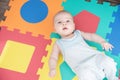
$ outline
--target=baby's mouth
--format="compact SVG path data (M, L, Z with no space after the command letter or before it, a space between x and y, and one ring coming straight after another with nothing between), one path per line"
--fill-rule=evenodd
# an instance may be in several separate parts
M63 30L67 30L69 28L64 27L66 28L63 28Z

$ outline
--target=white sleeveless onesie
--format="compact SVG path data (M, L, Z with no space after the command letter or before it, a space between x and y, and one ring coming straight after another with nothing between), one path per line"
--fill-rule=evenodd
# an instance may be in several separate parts
M56 42L60 48L64 59L66 63L70 66L73 71L74 72L79 76L77 77L81 77L79 75L82 70L83 69L88 68L94 72L96 74L98 74L97 77L104 78L105 76L105 75L102 70L99 66L99 65L107 56L103 54L103 53L92 48L87 44L81 35L80 31L79 30L75 30L77 31L74 31L74 37L73 37L69 39L58 39Z

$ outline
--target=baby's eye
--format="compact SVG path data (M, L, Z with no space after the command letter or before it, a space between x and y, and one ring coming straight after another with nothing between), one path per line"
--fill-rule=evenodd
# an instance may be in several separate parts
M70 20L65 21L68 22L70 22Z
M60 24L63 22L60 21L56 23Z

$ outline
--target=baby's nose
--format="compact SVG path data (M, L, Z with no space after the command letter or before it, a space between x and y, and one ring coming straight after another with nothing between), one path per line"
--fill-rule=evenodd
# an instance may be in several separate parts
M63 25L66 25L65 21L64 23L63 21Z

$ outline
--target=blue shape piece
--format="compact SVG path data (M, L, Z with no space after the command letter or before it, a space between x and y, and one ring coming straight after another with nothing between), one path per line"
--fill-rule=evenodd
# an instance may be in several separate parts
M109 34L108 33L107 38L110 40L108 41L114 45L113 51L112 49L112 54L118 56L120 53L120 44L119 46L120 42L120 7L119 5L117 12L114 12L113 15L115 17L115 21L112 23L110 23L110 28L111 26L112 30L111 34Z
M21 9L20 13L22 18L26 21L30 23L35 23L43 21L46 17L48 13L48 8L46 4L42 1L38 0L31 0L27 2L21 7Z

